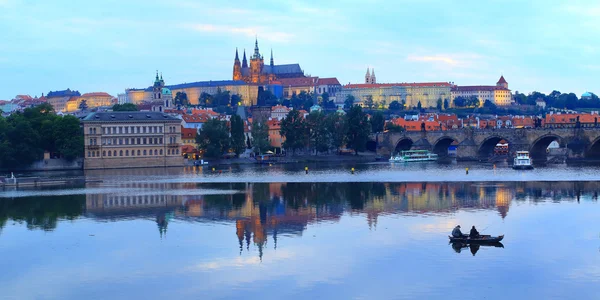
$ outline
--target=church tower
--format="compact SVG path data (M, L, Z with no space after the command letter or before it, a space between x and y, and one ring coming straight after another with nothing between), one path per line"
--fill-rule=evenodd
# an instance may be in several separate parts
M271 50L270 65L269 82L271 82L275 80L274 64L273 53L272 48Z
M365 84L369 84L370 82L370 71L368 67L367 70L365 77Z
M233 80L242 80L242 70L241 72L242 67L239 59L237 47L236 49L233 71Z
M370 80L370 84L376 84L376 78L374 70L374 69L373 67L371 74Z
M504 79L503 75L502 75L497 83L497 84L498 87L502 87L506 89L508 89L508 84L506 80Z
M248 68L248 66L246 57L245 48L243 54L242 68Z
M256 84L261 82L261 75L263 68L264 64L264 60L262 56L260 54L257 40L256 38L254 53L250 60L250 80L252 83L256 83Z
M162 89L164 86L164 80L162 80L162 74L160 78L159 77L158 71L157 69L156 74L155 81L152 88L153 90L153 95L152 100L160 100L162 95Z

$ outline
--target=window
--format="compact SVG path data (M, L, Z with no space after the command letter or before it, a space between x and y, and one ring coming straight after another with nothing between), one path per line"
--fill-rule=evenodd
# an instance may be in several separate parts
M140 155L141 151L139 150L137 150L137 155L140 156L141 154Z
M122 157L123 155L123 150L120 150L119 155L120 156Z
M174 150L176 151L176 154L179 154L179 149Z
M92 134L93 131L92 128L89 128L89 134Z
M142 143L140 141L142 140L139 138L137 138L137 143L138 145Z
M168 148L167 154L170 155L171 154L171 150L169 149Z
M99 157L100 157L100 151L96 151L96 156Z
M162 127L159 127L159 133L162 133Z
M155 156L158 155L158 150L156 149L155 148L154 153Z
M163 144L163 138L159 138L159 144Z
M117 157L115 156L117 156L117 152L115 149L113 152L113 156Z
M143 155L146 156L147 154L147 150L143 150Z
M91 157L91 153L92 152L88 151L88 157Z
M102 156L106 156L106 151L103 151L102 154Z
M123 144L123 140L121 137L119 140L119 145L122 145Z
M125 152L125 156L129 156L129 150L126 150Z
M145 145L147 143L147 139L145 138L143 138L143 143L141 143Z
M108 151L108 156L111 157L112 156L112 152L110 151Z
M163 149L160 149L160 154L162 157L163 153Z

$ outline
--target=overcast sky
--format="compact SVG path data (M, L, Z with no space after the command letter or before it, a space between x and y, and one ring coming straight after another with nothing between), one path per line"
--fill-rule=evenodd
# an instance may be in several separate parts
M307 75L338 78L342 84L363 82L367 67L374 67L378 82L407 82L452 81L459 85L493 85L503 73L512 90L528 93L535 90L547 93L555 89L580 95L585 91L600 92L600 1L503 0L453 1L407 0L381 1L273 1L113 0L91 1L55 0L0 0L0 100L12 99L17 94L40 95L49 91L70 88L85 92L105 91L115 95L130 87L142 88L151 85L156 69L163 73L166 84L211 80L231 80L235 47L252 52L256 35L262 53L267 60L272 47L276 64L299 63Z

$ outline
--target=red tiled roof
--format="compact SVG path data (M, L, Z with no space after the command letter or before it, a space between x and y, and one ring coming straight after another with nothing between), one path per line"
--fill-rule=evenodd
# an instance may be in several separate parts
M340 85L340 84L337 78L333 77L335 78L319 78L318 81L318 85Z
M80 96L83 97L112 97L111 95L105 92L93 92L89 93L86 93Z
M220 114L212 110L204 109L193 109L192 112L193 115L197 115L206 114L214 116L218 116Z
M14 98L16 99L27 100L32 100L33 98L29 95L18 95Z
M204 123L208 121L209 120L208 116L204 115L183 115L182 117L185 122L188 123Z
M195 138L197 134L197 129L193 128L186 128L182 127L181 130L182 139L183 138Z
M507 82L503 76L504 75L502 75L497 83L500 84L507 84Z
M431 82L427 83L391 83L369 84L349 84L344 86L344 88L371 88L392 87L400 86L403 87L452 87L453 85L449 83L445 82Z
M451 91L490 91L501 90L505 90L509 90L505 88L500 86L454 86Z
M278 80L281 82L282 87L290 87L288 86L296 87L311 86L315 86L318 79L318 77L304 77L300 78L282 78Z

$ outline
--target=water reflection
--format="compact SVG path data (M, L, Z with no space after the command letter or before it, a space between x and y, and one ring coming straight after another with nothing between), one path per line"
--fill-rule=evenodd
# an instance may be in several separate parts
M452 248L455 252L460 254L463 250L468 248L473 257L474 256L475 256L478 251L479 251L480 247L487 247L504 248L504 246L501 242L486 244L467 244L458 242L456 243L450 243Z

